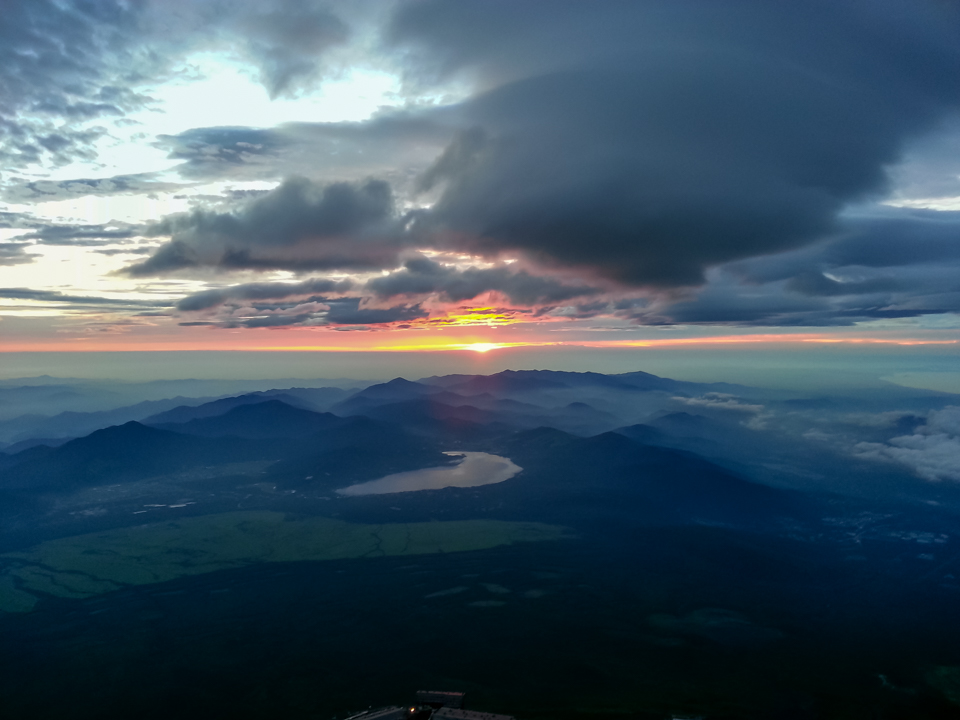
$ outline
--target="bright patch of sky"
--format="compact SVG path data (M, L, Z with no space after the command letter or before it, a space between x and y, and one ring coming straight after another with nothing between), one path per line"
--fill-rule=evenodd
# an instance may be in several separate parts
M156 220L166 215L188 211L195 203L194 197L200 195L219 196L230 190L268 190L275 187L276 183L259 181L243 182L234 181L209 183L194 186L187 192L107 196L103 197L91 196L44 202L36 202L28 204L10 204L5 207L12 212L28 212L40 217L63 222L77 222L93 224L106 224L114 221L136 223ZM29 231L15 230L16 235Z
M24 265L0 266L0 287L27 287L35 289L62 291L67 294L95 294L99 295L120 292L129 298L166 297L175 298L185 292L206 286L202 283L186 281L167 282L168 287L159 293L147 290L143 283L128 279L115 277L111 274L130 262L133 255L104 255L89 247L46 245L35 245L30 249L30 253L41 256L36 262Z
M156 102L153 107L128 116L123 125L97 143L98 159L93 163L75 163L34 175L53 182L82 178L105 178L118 175L167 172L182 161L171 159L151 142L159 135L175 135L194 128L225 126L270 127L290 122L353 122L365 120L383 108L401 103L398 78L386 72L352 68L343 78L326 81L315 93L297 98L270 99L264 86L240 67L210 53L190 58L190 70L181 74L181 79L162 86L151 93ZM116 222L142 223L191 209L197 196L222 196L229 190L269 190L275 182L210 182L174 193L82 197L45 202L5 205L7 211L28 213L57 222L97 224ZM42 260L29 265L0 267L0 285L109 291L127 283L110 274L131 261L131 255L103 256L83 247L69 248L38 247L31 251L42 256ZM11 239L31 231L19 229L3 230L2 239Z
M382 107L400 103L398 78L384 72L353 68L344 78L325 81L312 95L290 99L280 98L271 101L264 86L238 67L224 63L215 57L207 56L193 61L203 77L197 81L166 85L155 95L165 108L161 119L150 121L145 114L133 118L144 122L147 132L173 134L194 127L237 125L267 127L287 122L344 122L365 120Z
M190 58L179 78L149 92L155 102L151 107L126 116L123 124L97 143L98 159L92 163L75 163L43 173L45 179L59 181L77 178L160 172L168 170L180 163L167 157L166 152L152 145L152 140L160 135L175 135L191 129L205 127L237 126L266 128L290 122L354 122L368 119L380 109L401 104L400 81L396 76L383 71L355 68L348 71L344 77L326 81L313 93L299 97L270 99L266 88L240 66L229 62L221 56L205 53Z
M103 197L89 196L61 200L18 205L12 204L7 206L8 210L14 212L30 212L36 216L58 222L76 222L92 224L104 224L112 221L131 222L141 222L162 217L167 214L188 210L190 206L189 200L185 197L168 194L159 194L155 196L139 195L123 195Z

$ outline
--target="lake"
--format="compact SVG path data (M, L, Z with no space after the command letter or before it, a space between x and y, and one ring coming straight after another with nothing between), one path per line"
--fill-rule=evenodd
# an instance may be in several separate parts
M507 458L483 452L457 452L443 453L452 456L462 456L462 460L455 465L427 468L393 474L371 481L355 484L335 491L342 496L359 496L417 491L450 487L472 487L500 483L514 476L523 469Z

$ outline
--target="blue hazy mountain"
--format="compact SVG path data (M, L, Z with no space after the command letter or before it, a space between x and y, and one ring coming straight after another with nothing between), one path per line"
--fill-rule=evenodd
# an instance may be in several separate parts
M11 468L22 463L45 457L54 449L52 445L37 444L22 448L15 448L10 452L0 453L0 472L7 468Z
M149 416L143 419L144 424L158 425L169 423L183 423L191 420L221 415L238 406L259 403L273 399L301 409L324 412L332 405L350 395L350 392L339 388L290 388L255 392L205 402L201 404L191 403L176 407L168 411Z
M151 400L109 410L90 412L66 411L53 416L27 415L0 422L0 439L6 438L6 446L0 445L7 452L17 452L21 443L37 444L37 440L60 440L83 436L95 430L132 421L153 425L182 422L197 418L221 414L236 406L276 398L290 405L316 411L325 411L334 403L348 396L350 391L339 388L294 388L272 390L219 399L207 397L176 397L160 400Z
M552 376L555 374L542 371L506 371L488 376L478 375L471 376L455 375L440 378L426 378L422 382L441 386L451 391L466 395L489 393L497 395L530 393L537 391L562 389L570 386Z
M564 407L547 408L505 399L497 399L487 393L475 396L465 396L446 391L427 394L417 392L415 398L394 402L366 397L351 399L334 407L335 411L348 415L362 415L410 427L420 427L428 431L453 430L457 424L491 425L495 424L501 428L526 429L543 426L554 427L579 434L587 435L615 428L623 422L612 414L599 411L583 402L570 403ZM469 433L469 428L463 427L460 432Z
M209 402L212 398L188 398L180 396L168 399L148 401L109 410L90 412L64 411L53 416L31 415L18 417L0 423L0 436L8 438L11 444L34 438L69 438L87 435L95 430L132 421L142 421L153 415L181 406L198 405Z
M118 395L108 390L100 391L92 391L82 386L50 378L51 384L22 381L17 384L7 381L0 385L0 422L16 417L29 414L45 415L68 411L84 411L99 410L124 404Z
M27 449L39 446L58 447L74 438L70 436L65 437L51 438L33 438L12 443L3 447L3 453L13 455Z
M721 382L717 383L702 383L672 380L641 371L611 375L610 377L624 384L643 390L651 391L656 390L663 390L671 392L684 392L694 394L699 394L711 392L729 393L733 394L756 393L757 389L742 385Z
M172 473L198 467L257 460L276 462L264 472L284 485L299 484L298 478L333 478L344 482L417 467L422 461L446 462L440 454L444 444L491 447L525 467L523 484L506 484L526 502L556 509L556 503L571 502L585 512L584 497L606 497L619 514L623 501L643 509L639 516L689 520L699 515L732 519L731 507L740 507L739 520L771 510L756 499L777 492L733 477L720 467L608 433L582 438L556 428L563 425L615 424L617 419L580 402L531 415L534 405L512 404L483 397L495 410L438 402L436 398L467 403L469 399L438 387L398 380L362 390L334 408L366 407L367 415L342 417L295 407L269 395L249 395L215 401L198 407L178 408L158 418L199 416L181 423L127 424L97 432L57 448L39 448L6 458L0 480L4 488L44 488L126 481ZM544 387L542 378L509 377L513 387L530 381L538 391ZM586 378L585 384L597 385L595 378Z
M440 388L435 387L421 383L412 382L399 377L386 383L375 384L363 389L331 407L331 412L342 415L352 415L363 414L367 409L384 404L415 399L443 392Z
M605 433L584 439L551 428L542 428L509 436L498 449L526 469L523 488L528 500L562 513L567 522L580 522L592 515L608 523L612 520L661 524L722 522L745 525L776 523L778 519L808 512L811 508L795 494L742 479L729 471L694 454L649 445L615 433Z
M727 383L697 383L674 380L639 371L615 375L608 375L592 372L573 372L538 370L517 371L507 370L493 375L459 375L435 376L422 379L421 383L435 385L464 394L477 394L485 392L504 394L529 393L544 390L555 390L567 388L599 388L623 391L657 391L701 394L707 392L742 393L754 389Z
M130 480L184 470L195 466L244 461L262 456L262 450L235 438L214 440L194 437L149 427L136 422L129 423L97 431L83 438L75 439L55 449L34 448L23 452L33 454L0 474L0 489L65 489Z
M296 407L303 407L293 396L281 392L276 394L260 393L252 393L239 396L210 400L199 404L179 405L169 410L148 416L143 419L143 424L158 426L169 424L181 424L194 420L222 415L239 406L261 403L271 398Z
M290 396L279 395L272 399L257 398L256 402L238 404L222 413L211 416L203 416L183 422L149 423L152 427L184 434L206 437L275 438L296 438L317 433L343 423L342 419L330 413L320 413L293 406L280 399Z
M617 428L615 432L643 444L656 446L663 445L669 445L673 440L670 435L650 425L644 424L637 424L632 426Z

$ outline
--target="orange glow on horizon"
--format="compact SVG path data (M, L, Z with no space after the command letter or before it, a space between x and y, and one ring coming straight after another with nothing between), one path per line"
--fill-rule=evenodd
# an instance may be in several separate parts
M593 347L654 347L688 345L804 343L855 344L910 345L948 345L960 343L960 340L938 340L907 338L880 338L838 337L799 333L797 334L767 334L716 336L695 338L677 338L661 339L584 342L578 344Z
M516 316L509 313L492 308L470 308L467 312L459 314L448 314L443 316L419 319L410 321L405 324L415 328L463 327L511 325L524 322L526 318Z
M304 342L303 334L299 333L286 344L276 345L277 331L269 331L255 338L248 335L242 339L233 334L174 340L167 338L148 339L127 337L124 341L101 341L90 338L44 343L27 341L7 343L0 347L0 352L42 352L207 351L324 352L434 352L467 351L485 353L502 349L548 347L612 349L758 345L808 344L918 346L958 345L959 339L949 339L837 336L808 333L780 334L722 335L705 337L663 338L628 340L562 340L499 341L477 336L445 337L446 333L438 333L414 338L404 334L405 342L384 342L386 336L380 332L336 333L336 342L331 334L325 334L323 343ZM257 344L251 340L261 340L264 344Z

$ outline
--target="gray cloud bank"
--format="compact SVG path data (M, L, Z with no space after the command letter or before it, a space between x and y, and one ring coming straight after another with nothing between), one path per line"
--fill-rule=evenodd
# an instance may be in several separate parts
M344 292L349 290L353 285L352 281L308 280L300 283L256 283L237 285L228 288L203 291L186 297L177 303L177 309L183 311L193 311L204 310L219 306L231 300L248 301L257 300L282 299L300 295L307 295L315 293Z
M386 276L372 279L366 283L366 288L381 298L389 298L403 295L412 296L437 293L445 300L455 302L473 299L486 292L495 291L504 295L512 302L519 305L530 305L556 303L574 298L598 294L600 290L594 287L565 285L554 279L531 275L525 271L512 272L505 267L455 269L424 258L406 261L403 269Z
M650 316L661 313L678 322L706 322L766 325L849 325L862 320L914 317L921 315L960 312L960 213L954 212L886 208L842 219L834 236L793 251L731 263L697 296L637 314Z
M147 229L147 235L169 235L172 239L144 262L130 266L126 272L133 277L154 275L196 267L217 267L225 269L366 270L397 266L402 247L391 188L386 182L374 180L359 184L337 183L321 186L303 178L291 178L267 195L254 199L237 213L196 210L188 214L174 215Z
M66 303L76 307L112 307L131 309L163 308L169 307L173 304L163 301L137 300L94 296L81 296L64 293L58 291L38 290L27 288L0 288L0 299L27 300L49 303Z
M447 120L443 112L392 111L362 122L322 123L288 123L272 128L228 127L195 128L176 135L161 135L156 146L167 151L169 158L182 161L177 172L190 180L244 179L273 179L294 173L306 175L316 181L357 180L374 175L401 184L425 170L456 133L456 126Z
M856 448L857 455L864 458L897 463L909 468L922 478L932 481L947 480L960 481L960 406L948 406L941 410L931 412L925 425L918 427L913 434L894 437L887 443L859 443Z
M588 266L607 277L635 286L674 287L700 284L705 267L802 246L835 230L837 213L847 204L878 196L887 189L886 167L898 159L905 142L958 108L959 25L945 23L938 5L885 3L615 2L600 4L552 2L548 13L535 3L431 0L403 6L393 22L393 40L417 53L419 75L476 73L492 88L462 105L463 123L480 128L439 160L434 180L446 184L439 201L421 223L425 232L450 232L456 246L478 252L522 251L548 265Z
M354 329L366 329L370 326L401 323L428 317L429 313L418 304L404 304L386 307L365 307L363 297L337 297L311 296L292 301L274 301L251 300L243 295L255 295L259 298L280 298L283 291L278 288L271 290L264 284L259 291L248 285L243 291L232 289L214 302L205 292L185 299L180 305L205 304L215 311L207 314L205 320L180 322L185 326L206 325L225 328L258 328L344 326ZM296 290L289 295L302 295Z
M30 243L6 242L8 243L0 243L0 266L18 265L31 263L36 256L27 252L31 245Z
M77 119L122 115L146 101L130 88L146 87L188 49L230 47L251 64L272 96L294 96L336 71L334 59L378 22L380 63L401 71L412 98L470 85L474 93L462 102L385 111L364 123L294 123L274 128L198 128L156 140L180 165L183 180L287 178L276 189L231 211L202 210L167 218L147 231L165 241L152 256L127 268L128 276L144 277L201 270L392 271L363 288L378 299L432 295L455 302L492 290L523 305L587 302L577 313L611 312L641 323L832 325L960 311L958 220L954 214L898 210L850 213L891 193L891 169L929 133L951 127L960 113L960 10L953 4L922 0L873 2L812 0L802 3L697 0L522 3L499 0L418 0L361 11L348 3L241 2L220 13L216 3L195 3L173 15L157 4L25 3L13 2L13 21L26 27L0 55L0 79L18 100L0 104L8 154L65 157L90 145L69 139L68 132L95 132ZM418 249L484 256L495 268L457 269L417 258ZM91 181L46 187L52 193L145 186L152 179L132 177L102 188ZM14 120L26 110L60 124L62 140ZM600 288L619 292L601 311ZM516 257L521 271L497 264ZM146 57L160 58L148 74Z

